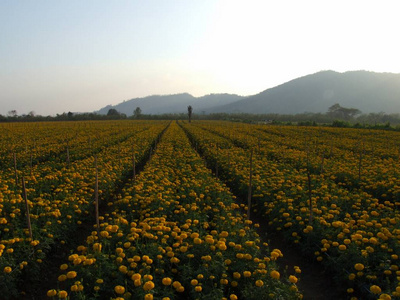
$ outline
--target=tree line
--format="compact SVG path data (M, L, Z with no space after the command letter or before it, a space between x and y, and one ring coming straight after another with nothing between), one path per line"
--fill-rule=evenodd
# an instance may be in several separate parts
M0 122L21 122L44 121L73 121L96 120L120 120L124 119L169 120L225 120L241 122L256 123L294 124L306 126L309 125L327 125L339 127L374 128L400 129L400 114L388 114L383 112L363 114L360 110L353 108L349 108L343 107L336 103L330 107L326 113L312 113L288 114L274 114L276 113L264 114L234 113L213 113L207 114L194 112L191 106L188 107L188 113L143 114L140 107L136 107L131 116L129 116L114 109L109 109L108 114L84 113L74 113L70 112L66 113L58 114L54 116L45 116L37 115L32 111L27 114L20 115L14 110L9 112L7 116L0 115Z

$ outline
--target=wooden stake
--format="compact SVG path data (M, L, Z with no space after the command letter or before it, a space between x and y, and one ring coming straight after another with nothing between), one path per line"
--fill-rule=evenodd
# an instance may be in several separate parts
M29 232L29 235L32 242L33 239L32 230L30 216L29 205L28 205L26 189L25 184L25 180L23 176L22 178L22 182L23 196L25 203L26 210L27 224Z
M358 179L360 182L361 178L361 173L362 161L363 157L362 153L363 155L362 151L360 151L359 155L359 159L358 174Z
M399 159L400 161L400 144L398 148L398 153Z
M216 172L215 170L215 175L218 179L218 158L219 154L218 149L218 145L216 145L216 159L215 166Z
M121 147L119 143L118 145L118 160L119 168L121 168Z
M133 148L133 158L132 156L133 160L133 180L135 180L136 176L136 168L135 155L134 146Z
M33 167L33 158L32 153L31 151L30 158L30 176L34 175L33 174L33 169L32 171Z
M17 168L16 153L14 152L13 154L14 168L15 177L16 185L18 184L18 177Z
M96 155L95 160L96 175L95 184L95 208L96 220L97 232L97 236L100 237L99 231L100 233L99 216L99 199L98 194L99 196L98 187L98 168L97 161L97 157Z
M251 209L252 205L251 196L252 198L252 175L253 171L252 169L253 149L251 149L250 158L250 165L249 176L248 193L248 204L247 215L247 219L250 220Z
M70 161L69 148L68 141L67 143L66 152L67 156L66 160L68 167L70 165Z
M311 224L313 220L313 212L312 207L313 209L312 202L312 197L311 180L311 176L309 162L309 149L307 146L307 170L308 188L309 208L310 213L309 216L309 224Z
M324 151L322 154L321 163L321 167L320 172L323 173L324 171L324 153L325 155Z

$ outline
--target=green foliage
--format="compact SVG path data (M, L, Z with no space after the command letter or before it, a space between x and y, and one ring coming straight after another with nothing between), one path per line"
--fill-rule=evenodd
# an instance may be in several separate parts
M136 107L136 108L133 113L133 117L136 119L139 119L141 116L142 115L142 111L140 107Z

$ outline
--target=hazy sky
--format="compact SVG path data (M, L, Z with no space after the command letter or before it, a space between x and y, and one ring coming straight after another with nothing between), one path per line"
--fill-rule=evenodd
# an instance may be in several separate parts
M8 111L15 109L20 115L32 111L44 115L68 112L80 112L97 110L109 104L116 104L128 99L157 94L171 94L187 92L197 96L213 93L235 93L241 95L251 95L298 77L328 69L337 71L360 70L400 73L399 1L324 1L318 0L266 1L153 0L134 1L110 0L59 0L55 1L29 0L0 0L0 114L6 115Z

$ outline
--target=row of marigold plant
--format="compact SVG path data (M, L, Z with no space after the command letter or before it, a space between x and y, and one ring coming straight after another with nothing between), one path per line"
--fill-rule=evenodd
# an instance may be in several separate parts
M220 122L197 122L183 125L194 145L225 182L244 198L247 194L249 185L250 157L253 151L252 180L252 210L268 219L268 225L283 233L287 240L297 245L306 254L314 254L319 261L336 274L336 282L349 293L349 298L358 299L356 297L389 299L400 296L400 282L399 259L400 248L399 181L399 162L393 154L380 156L365 152L361 165L361 177L351 182L338 178L341 173L357 175L359 171L351 161L357 158L353 150L340 145L346 144L346 132L335 129L325 134L326 138L316 130L311 139L319 138L312 144L307 144L307 140L299 138L305 129L293 127L282 127L278 130L270 127ZM340 135L343 141L331 149L329 136ZM322 169L321 165L321 150L325 147L332 153L326 156ZM385 143L375 142L375 152L385 153L384 147ZM378 194L379 198L372 193L383 184L387 193ZM367 142L371 143L378 138L374 137ZM285 138L284 142L279 142L283 135ZM309 136L313 132L307 129ZM360 131L360 136L365 132Z
M73 155L69 164L62 159L50 160L38 160L37 164L19 166L19 177L25 176L26 191L32 234L32 239L29 234L25 202L22 191L21 181L16 182L13 172L2 172L0 179L0 269L0 291L3 298L17 298L25 293L29 294L41 281L40 274L44 273L48 265L48 261L58 250L75 243L76 232L84 229L88 222L92 223L94 219L94 202L96 171L97 164L99 188L98 193L100 203L104 203L119 187L128 176L132 177L134 155L138 165L147 160L150 149L168 123L164 122L153 123L121 124L121 128L112 123L103 123L95 125L99 131L98 138L102 136L101 128L108 133L114 132L121 142L116 143L114 138L110 138L110 143L103 144L97 153L93 154L91 149L87 148L85 153L81 153L81 159L74 159ZM48 125L56 141L58 136L63 131L64 123L57 123ZM42 124L43 135L47 136L47 124ZM80 144L86 144L86 138L81 134ZM80 125L75 130L79 131ZM82 152L83 146L79 146Z
M221 299L297 299L302 297L297 288L298 274L302 272L298 267L286 274L280 274L277 269L276 260L283 255L279 249L268 250L268 245L262 242L254 229L252 222L246 219L227 186L215 178L202 159L191 147L188 139L176 123L172 123L163 136L151 159L135 179L124 186L120 194L114 201L110 211L102 216L99 228L95 225L91 234L86 238L86 242L76 248L65 262L60 265L60 273L57 286L47 292L48 297L79 299Z

